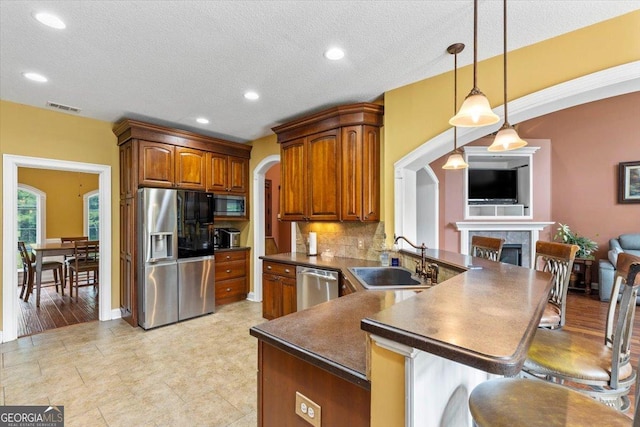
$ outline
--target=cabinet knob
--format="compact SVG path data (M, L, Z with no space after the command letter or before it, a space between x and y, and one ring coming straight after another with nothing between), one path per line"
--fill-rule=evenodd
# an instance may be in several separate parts
M227 268L226 273L231 273L232 270L228 269Z
M230 292L231 290L231 288L226 288L226 292Z
M271 270L272 268L271 264L270 266L269 264L267 267L268 270Z
M230 258L229 254L228 256L227 254L226 259L229 260ZM270 268L270 267L269 266L269 268Z
M290 270L289 269L285 269L286 274L287 273L290 273Z

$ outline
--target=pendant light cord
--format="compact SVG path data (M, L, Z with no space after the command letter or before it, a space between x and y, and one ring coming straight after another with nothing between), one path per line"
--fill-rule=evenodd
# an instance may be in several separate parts
M504 104L505 122L505 126L508 126L507 96L507 0L503 0L503 5L503 60L504 86L503 90L504 94Z
M474 53L473 82L473 86L474 90L477 89L477 42L478 10L478 0L474 0Z
M457 110L457 58L458 52L455 52L454 57L454 115L456 114ZM454 130L454 153L456 152L457 148L457 126L453 126Z

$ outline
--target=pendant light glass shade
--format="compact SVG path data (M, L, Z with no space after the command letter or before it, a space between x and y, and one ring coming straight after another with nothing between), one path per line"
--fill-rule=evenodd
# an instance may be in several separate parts
M527 145L527 142L521 139L518 134L514 127L506 123L501 128L497 134L492 144L488 147L488 151L496 152L499 151L507 151L516 149L521 148Z
M508 120L507 85L507 0L503 0L503 55L504 91L504 100L505 122L497 134L492 144L488 147L488 151L496 152L513 150L526 146L527 142L521 139L513 126L509 124Z
M500 118L492 111L488 100L484 94L475 88L474 88L466 98L457 114L449 120L449 125L460 127L479 127L493 124L498 122Z
M442 169L452 170L468 168L468 164L465 162L463 157L460 152L456 149L448 158L446 164L442 166Z

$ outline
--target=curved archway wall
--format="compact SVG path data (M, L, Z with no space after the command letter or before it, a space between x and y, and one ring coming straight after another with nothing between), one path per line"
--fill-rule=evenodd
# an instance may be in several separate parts
M640 10L523 48L509 52L509 90L510 122L515 123L560 109L601 98L638 90L638 62L640 58ZM387 235L392 236L394 231L416 237L416 216L396 217L415 196L415 188L403 192L403 183L419 180L422 168L452 149L452 133L447 122L452 113L453 73L449 72L384 93L385 119L383 146L382 183L383 216ZM600 93L601 86L585 86L571 94L565 94L552 106L544 99L535 99L535 95L546 89L596 73L622 66L624 74L636 74L632 78L626 77L624 84L610 86L607 94ZM478 64L478 84L494 105L501 104L502 96L502 56L496 56ZM458 145L463 145L498 129L500 124L480 129L458 129ZM472 84L472 65L458 69L459 106ZM441 61L450 61L444 42ZM530 96L528 104L517 104L517 100ZM436 228L434 240L439 243L440 237ZM461 55L472 55L470 50ZM501 107L495 111L501 113Z

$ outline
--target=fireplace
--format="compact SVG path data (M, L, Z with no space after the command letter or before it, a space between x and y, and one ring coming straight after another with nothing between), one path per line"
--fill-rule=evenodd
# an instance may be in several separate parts
M515 221L504 222L492 221L464 221L455 223L460 233L460 252L468 255L470 247L470 240L473 235L479 235L504 239L503 252L505 252L504 247L508 247L511 245L520 245L520 253L515 255L519 258L519 265L528 268L532 268L533 261L535 254L535 244L539 237L539 232L544 228L555 223L551 222ZM512 249L507 249L507 254Z
M522 244L518 244L505 243L503 246L500 259L500 262L512 264L513 265L522 266Z

